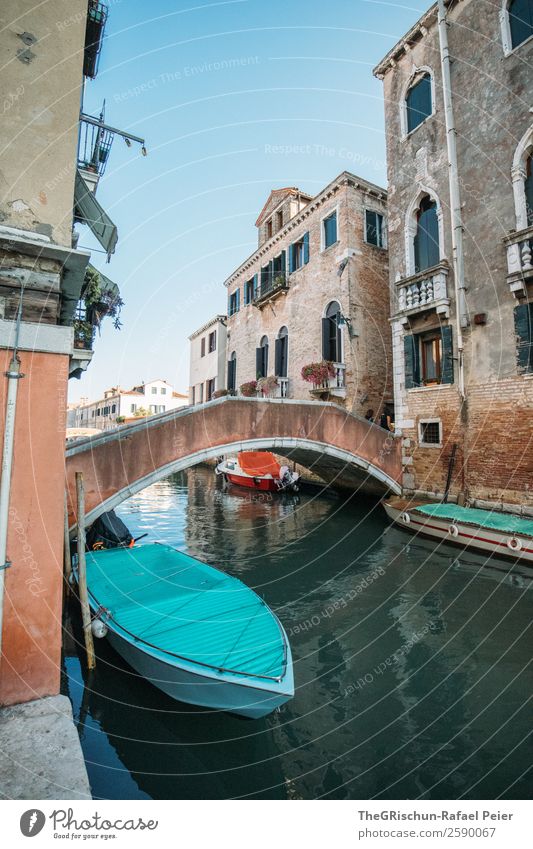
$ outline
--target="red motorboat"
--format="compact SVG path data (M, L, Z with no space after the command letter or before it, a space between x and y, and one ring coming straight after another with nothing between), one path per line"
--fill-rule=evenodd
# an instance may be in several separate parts
M228 458L217 465L215 470L217 474L223 474L226 480L233 484L258 491L276 492L287 491L297 492L299 488L299 474L290 471L289 467L285 465L280 465L272 453L248 451L239 453L237 458Z

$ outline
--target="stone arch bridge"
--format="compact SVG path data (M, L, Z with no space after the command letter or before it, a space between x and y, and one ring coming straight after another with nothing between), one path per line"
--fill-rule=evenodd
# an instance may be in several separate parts
M333 487L359 489L379 494L401 493L401 445L397 437L332 403L312 401L253 399L226 397L202 405L182 408L135 422L95 436L74 442L66 449L66 469L71 524L75 522L75 473L80 470L84 474L87 526L98 516L149 485L175 472L191 467L211 458L244 450L269 450L289 458L311 470Z

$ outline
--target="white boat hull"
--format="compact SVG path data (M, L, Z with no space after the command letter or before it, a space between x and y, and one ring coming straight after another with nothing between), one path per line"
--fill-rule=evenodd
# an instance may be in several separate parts
M479 551L499 557L511 558L522 563L533 564L533 539L525 536L511 534L489 528L467 524L457 520L453 521L419 513L402 505L396 506L390 502L383 502L386 513L397 525L415 534L420 534L429 538L447 542L461 547Z
M292 673L292 662L288 641L287 673L284 679L279 683L273 680L263 680L203 669L199 666L174 663L167 663L152 655L147 651L137 647L119 633L108 625L109 629L107 636L112 646L131 667L155 686L175 700L189 704L225 711L249 718L257 719L267 715L292 698L294 694L294 685Z

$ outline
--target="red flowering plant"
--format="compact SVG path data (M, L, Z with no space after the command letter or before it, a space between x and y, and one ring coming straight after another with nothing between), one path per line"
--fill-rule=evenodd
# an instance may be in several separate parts
M301 374L303 380L313 384L314 388L318 388L327 387L329 383L329 379L335 377L335 370L333 362L325 360L308 364L302 367Z
M240 394L245 397L252 397L256 395L257 389L257 383L256 379L251 381L247 382L240 385Z

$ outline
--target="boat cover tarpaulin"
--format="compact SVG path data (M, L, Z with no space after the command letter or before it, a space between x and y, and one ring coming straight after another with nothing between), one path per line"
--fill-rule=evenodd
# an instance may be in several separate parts
M268 452L257 452L249 451L247 452L240 452L238 456L239 465L246 474L253 476L263 476L269 474L278 479L280 472L280 465L272 453Z
M476 508L468 508L453 504L429 504L416 507L414 512L419 513L441 519L469 524L513 535L517 534L526 536L533 537L533 520L506 513L492 511Z
M246 676L279 679L286 673L287 654L285 641L279 621L262 599L242 582L166 545L151 544L132 548L116 548L104 551L86 553L87 581L90 594L96 605L106 609L111 616L110 625L124 630L137 646L168 662L168 655L224 671L232 671Z

